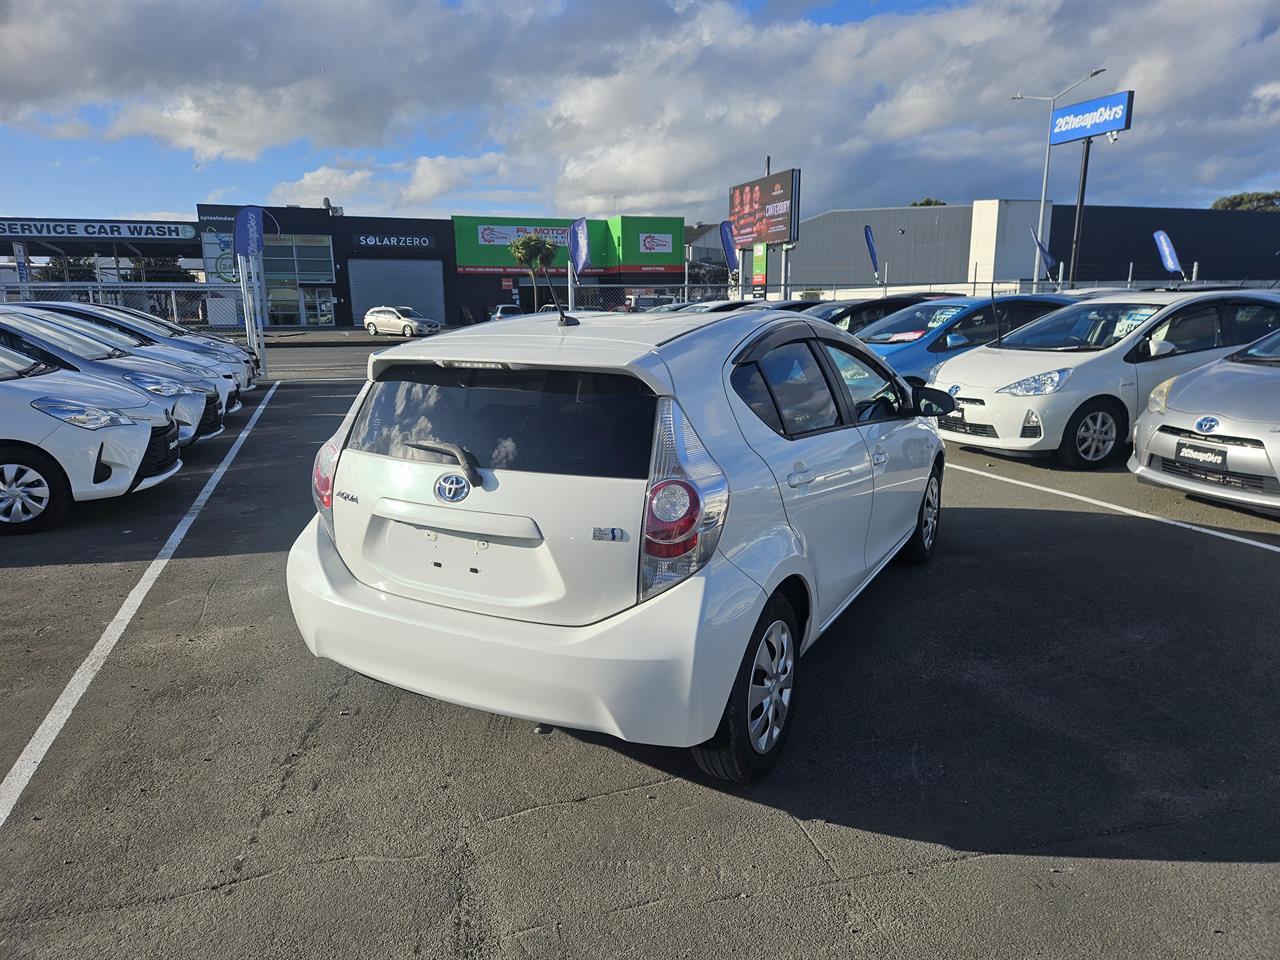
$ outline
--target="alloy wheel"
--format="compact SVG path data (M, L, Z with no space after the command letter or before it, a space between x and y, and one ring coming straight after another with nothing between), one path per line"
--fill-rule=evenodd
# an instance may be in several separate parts
M936 474L930 476L927 487L923 504L921 537L922 543L926 551L932 547L937 528L940 505L940 486Z
M1085 417L1081 422L1076 435L1076 445L1079 455L1087 462L1096 463L1106 458L1112 451L1116 443L1118 430L1115 417L1106 410L1096 410Z
M747 704L749 738L755 753L766 754L776 744L784 729L793 694L795 659L794 643L788 626L781 620L775 620L764 632L758 644L753 665Z
M29 522L44 512L50 501L51 491L47 480L35 469L25 464L3 463L0 467L0 523L16 524Z

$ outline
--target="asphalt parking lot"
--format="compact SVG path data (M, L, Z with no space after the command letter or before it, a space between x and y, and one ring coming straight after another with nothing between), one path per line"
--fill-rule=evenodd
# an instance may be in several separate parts
M768 781L742 790L706 780L687 755L488 715L403 693L311 656L297 635L283 585L286 551L313 511L307 488L311 458L351 402L367 349L272 351L279 387L257 389L223 437L192 450L175 480L122 501L80 506L51 534L0 541L0 764L10 772L58 699L261 404L267 405L0 827L0 954L6 957L983 957L1275 957L1280 943L1280 646L1280 523L1139 486L1123 468L1090 476L949 446L940 552L927 568L890 565L799 665L799 708L789 750Z

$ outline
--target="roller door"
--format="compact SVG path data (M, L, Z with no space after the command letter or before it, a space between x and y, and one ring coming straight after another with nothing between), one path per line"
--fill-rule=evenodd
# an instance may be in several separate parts
M356 326L360 326L367 309L379 306L411 306L427 317L446 322L443 271L443 262L438 260L352 259L348 261L348 269L353 319Z

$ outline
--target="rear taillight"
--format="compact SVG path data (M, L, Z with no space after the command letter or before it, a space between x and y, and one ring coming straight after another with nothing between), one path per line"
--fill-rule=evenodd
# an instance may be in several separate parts
M640 563L639 599L643 601L684 580L705 565L714 553L723 529L729 496L726 477L706 450L677 402L670 398L660 398L657 413L657 425L645 503L644 532Z
M332 511L335 473L339 455L339 450L334 440L329 440L318 451L313 464L312 481L312 496L321 522L332 540L334 534Z

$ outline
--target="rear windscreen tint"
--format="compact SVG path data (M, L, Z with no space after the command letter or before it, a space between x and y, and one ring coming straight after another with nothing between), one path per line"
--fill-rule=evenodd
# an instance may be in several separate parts
M431 364L393 366L382 373L371 387L351 431L347 448L391 457L433 463L454 463L452 456L419 449L412 441L458 444L483 468L581 476L643 479L648 477L657 400L643 383L626 375L554 370L505 370L446 368Z

